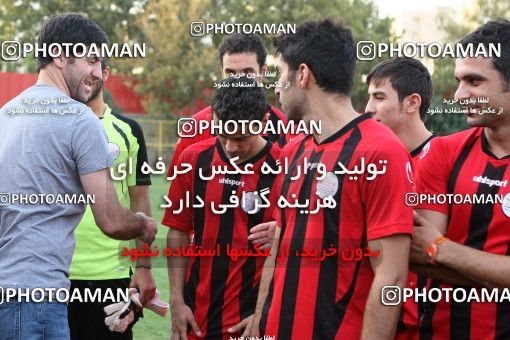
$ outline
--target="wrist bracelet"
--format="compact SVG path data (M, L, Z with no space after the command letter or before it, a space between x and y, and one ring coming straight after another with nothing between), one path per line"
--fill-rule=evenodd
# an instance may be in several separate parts
M152 268L152 266L150 265L140 264L138 264L134 267L137 269L141 268L145 268L149 270L153 269Z
M428 262L433 264L437 264L438 246L444 242L447 238L443 236L440 236L431 243L429 247L426 248L426 252L429 258L427 260Z

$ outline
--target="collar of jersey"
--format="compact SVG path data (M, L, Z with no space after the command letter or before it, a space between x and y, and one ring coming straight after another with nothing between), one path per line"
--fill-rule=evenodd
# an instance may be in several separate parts
M504 157L499 158L491 151L490 150L489 144L486 137L484 128L483 130L482 128L481 137L481 141L482 151L491 158L495 159L496 160L503 160L510 159L510 155L502 156Z
M359 116L352 120L347 124L339 130L320 143L318 143L313 135L312 136L313 142L318 146L319 146L336 141L338 139L356 126L363 121L372 117L371 113L366 113Z
M102 115L101 119L109 118L109 115L110 117L112 110L111 112L111 108L107 105L109 104L105 104L106 106L105 111L104 109L103 117Z

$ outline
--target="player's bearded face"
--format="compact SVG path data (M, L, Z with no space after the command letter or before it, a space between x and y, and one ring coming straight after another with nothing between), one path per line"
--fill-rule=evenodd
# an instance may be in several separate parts
M280 55L280 59L278 63L278 67L280 74L279 82L281 87L275 89L275 92L279 99L282 109L285 113L289 121L296 121L305 120L308 107L308 101L302 92L302 90L297 86L296 77L297 72L290 72L287 64L282 60Z
M63 75L70 92L70 97L80 102L85 103L89 101L94 89L97 85L96 83L102 79L100 61L88 61L87 58L69 58L67 64L63 70Z
M248 75L255 77L254 79L261 83L262 77L256 75L265 73L266 68L265 66L261 67L258 63L256 53L236 53L232 54L228 53L223 56L222 63L222 74L224 78L231 76L243 74Z
M510 122L510 93L509 84L505 83L502 79L499 72L495 69L491 58L477 57L479 58L465 58L456 60L455 76L459 83L455 96L459 103L463 108L469 111L466 113L468 125L475 127L495 127L499 126L504 122Z
M99 80L94 84L92 93L88 101L92 101L93 100L98 96L102 89L103 88L104 80Z

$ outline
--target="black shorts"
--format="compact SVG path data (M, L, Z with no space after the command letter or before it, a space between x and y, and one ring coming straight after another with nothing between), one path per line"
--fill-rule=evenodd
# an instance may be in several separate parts
M133 340L132 326L137 322L137 316L134 321L124 333L111 332L105 324L106 315L103 308L113 302L75 302L68 303L68 319L71 337L72 340L87 340L96 339L100 340L104 339L107 340L111 339L116 340ZM108 288L115 292L119 289L125 289L129 287L130 278L124 279L100 280L93 281L81 280L71 280L71 290L79 289L83 298L85 288L92 289L98 288L103 292Z

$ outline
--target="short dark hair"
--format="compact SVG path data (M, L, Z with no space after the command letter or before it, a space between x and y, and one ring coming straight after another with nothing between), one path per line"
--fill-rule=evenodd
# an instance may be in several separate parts
M254 34L243 34L239 33L226 36L223 40L219 47L219 56L221 65L223 66L223 58L225 54L250 53L255 53L257 58L257 62L260 69L266 63L266 59L267 53L265 49L262 41L258 35Z
M377 84L387 78L398 95L399 102L402 102L404 98L416 92L421 98L421 104L419 110L421 119L426 119L427 111L430 106L433 93L433 88L431 76L428 70L419 60L406 57L399 57L397 58L384 60L375 66L369 73L366 80L366 84L374 83Z
M61 44L67 43L74 44L81 43L87 46L94 44L100 45L108 42L108 38L105 32L95 23L90 19L80 14L74 13L66 13L53 16L44 24L39 33L38 42L39 47L46 43L47 48L52 43ZM53 61L53 59L49 54L43 55L39 54L37 57L37 72Z
M476 50L477 46L482 45L487 49L489 48L489 44L500 44L501 48L501 57L493 58L493 64L495 69L499 72L501 81L503 86L506 90L510 90L510 21L500 18L486 23L468 35L459 42L461 45L465 47L469 44L473 44L473 50Z
M328 19L320 19L322 20L305 22L297 27L295 34L287 34L279 36L274 40L276 51L289 66L290 80L292 82L294 75L300 64L306 64L311 70L318 84L325 92L334 93L350 96L352 90L356 65L355 45L351 30L342 23Z
M256 80L244 76L238 78L228 77L221 81L221 85L214 93L211 100L212 111L220 121L235 120L262 120L268 109L268 104L264 90Z

